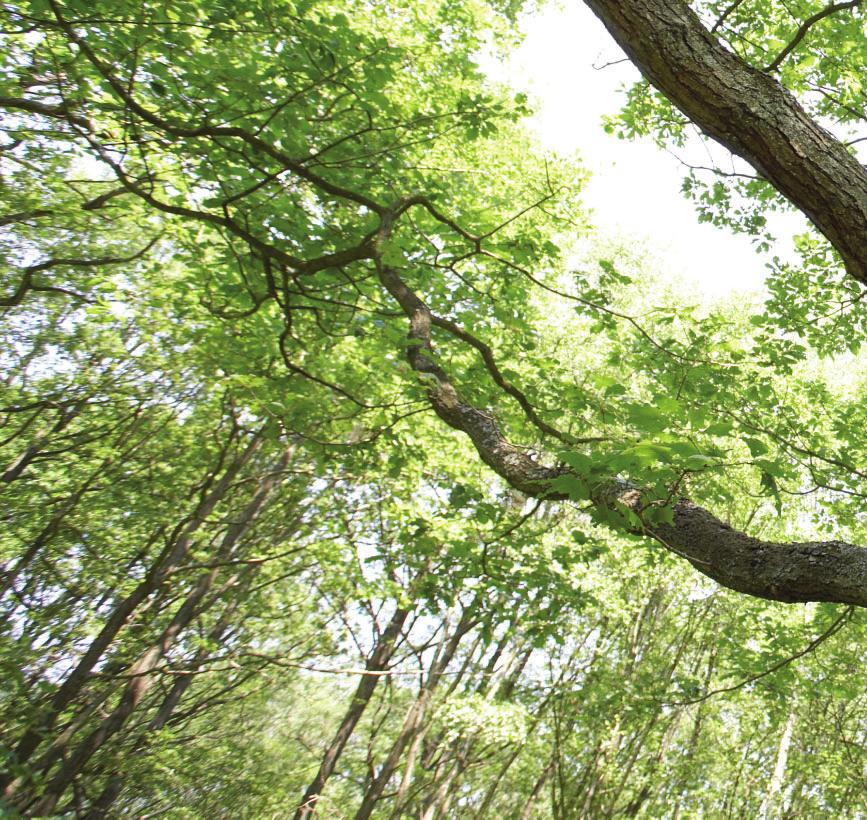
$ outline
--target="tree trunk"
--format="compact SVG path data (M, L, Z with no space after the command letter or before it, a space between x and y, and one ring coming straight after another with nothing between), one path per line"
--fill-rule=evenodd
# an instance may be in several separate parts
M317 803L328 779L332 774L345 746L366 709L380 680L380 674L369 674L361 677L349 707L338 729L327 748L321 762L318 772L308 787L294 815L295 820L305 820L315 813ZM409 614L409 609L398 607L379 639L365 665L365 669L373 673L386 670L394 652L397 640Z
M788 715L778 747L774 771L771 779L760 810L760 820L767 820L774 815L777 799L783 787L788 758L796 717L795 709L792 709Z
M130 678L118 705L64 763L60 770L51 780L38 806L43 813L50 813L65 789L73 780L94 753L123 726L154 681L151 673L179 635L199 613L198 607L218 576L219 570L213 569L200 577L157 641L148 648L128 670ZM169 570L185 556L191 543L191 536L221 499L239 471L262 443L261 431L224 474L213 491L202 500L197 515L174 545L168 556L156 565L156 570L116 610L98 638L64 685L88 662L87 674L139 603L166 578ZM287 449L274 471L265 476L239 519L229 527L217 552L217 558L227 558L236 544L264 506L274 487L281 479L291 454ZM65 695L68 703L76 692L71 686ZM60 710L56 708L49 714L52 722ZM104 646L96 656L94 646ZM57 695L51 706L56 707Z
M25 732L15 749L11 759L18 765L26 763L38 747L60 713L71 703L88 681L91 672L135 611L162 583L170 571L185 557L192 542L192 537L225 494L237 474L258 448L261 441L261 435L257 435L242 454L229 466L211 491L201 499L191 520L174 541L167 545L143 580L111 612L98 635L55 693L44 715ZM23 781L22 777L16 777L11 770L0 774L0 783L4 797L11 798Z
M532 790L523 807L520 816L520 820L529 820L532 814L536 803L548 779L554 770L556 763L556 751L552 755L549 761L537 779Z
M460 642L472 625L471 612L474 604L470 604L465 608L453 634L445 641L442 651L433 661L418 696L408 711L400 732L375 778L367 788L360 807L355 816L355 820L368 820L387 785L397 768L404 750L420 731L435 690L446 668L456 652Z
M183 697L196 679L194 672L207 660L208 650L201 647L189 667L190 674L179 675L175 680L133 748L131 753L137 753L145 746L150 733L158 731L164 727ZM89 812L86 816L86 820L98 820L106 816L109 809L121 794L125 778L119 773L115 773L109 778L100 795L94 802ZM239 598L234 598L227 606L217 622L208 633L207 638L209 642L218 644L232 622L232 618L239 604Z

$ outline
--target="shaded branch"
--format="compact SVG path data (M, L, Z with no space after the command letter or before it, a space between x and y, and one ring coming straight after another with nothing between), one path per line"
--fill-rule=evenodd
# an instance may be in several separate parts
M728 17L743 3L743 0L734 0L723 12L716 21L711 29L710 28L711 33L715 33L725 22Z
M11 214L0 216L0 227L4 227L11 224L14 224L52 215L54 211L46 209L36 209L31 211Z
M311 183L321 190L337 198L350 200L378 214L383 211L382 206L366 196L331 182L311 171L300 162L290 157L265 140L241 127L207 125L192 126L171 122L146 108L135 99L128 89L97 56L87 43L65 19L56 0L49 0L49 4L60 26L70 41L76 44L81 51L130 111L146 122L161 129L175 138L216 138L223 137L239 139L264 154L279 162L284 168Z
M542 432L568 444L586 443L607 440L602 437L578 438L560 430L541 419L524 392L506 380L496 363L492 349L486 344L455 323L450 320L431 314L431 323L470 345L480 353L486 368L495 384L518 402L530 422Z
M734 692L773 673L812 652L824 642L838 632L851 617L855 609L854 605L849 605L844 611L831 625L828 629L812 641L802 650L774 664L768 668L733 685L712 690L699 697L690 700L665 702L666 706L686 706L700 703L719 694Z

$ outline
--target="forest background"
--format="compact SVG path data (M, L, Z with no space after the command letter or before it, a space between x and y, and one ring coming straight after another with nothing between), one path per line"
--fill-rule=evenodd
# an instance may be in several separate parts
M649 139L683 159L683 191L701 221L748 238L766 275L762 295L700 299L642 242L597 230L581 196L594 167L541 145L530 120L535 102L495 67L519 46L521 21L539 10L500 0L179 2L39 0L3 4L0 67L0 336L0 487L4 528L0 532L0 742L4 809L12 815L98 817L613 817L865 817L867 725L862 671L867 597L864 372L867 176L856 152L864 146L866 35L861 2L588 2L645 76L612 101L606 127L613 137ZM810 217L787 254L774 241L796 207ZM696 247L695 269L711 266Z

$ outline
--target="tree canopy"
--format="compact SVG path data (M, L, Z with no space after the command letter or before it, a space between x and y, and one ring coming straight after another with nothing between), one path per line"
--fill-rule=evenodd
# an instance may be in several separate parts
M581 190L593 169L541 149L526 123L534 101L484 75L480 55L504 55L520 41L521 3L477 0L184 0L170 4L139 0L18 0L3 5L0 62L0 362L0 478L4 526L0 539L2 808L20 816L311 817L864 816L867 699L860 681L867 597L864 380L859 354L867 336L867 169L857 154L867 136L867 28L861 2L586 0L645 79L613 102L606 129L623 138L650 137L663 149L703 139L727 162L686 169L682 186L701 218L770 248L769 211L798 208L814 227L796 239L797 260L768 259L767 294L752 301L692 301L638 247L595 233Z

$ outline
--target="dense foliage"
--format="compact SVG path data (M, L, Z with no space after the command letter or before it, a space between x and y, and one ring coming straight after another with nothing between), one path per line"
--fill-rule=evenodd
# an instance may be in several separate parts
M531 102L483 76L477 57L516 43L518 4L464 0L184 2L37 0L4 4L0 66L0 337L0 487L1 499L0 747L5 811L26 816L337 817L865 816L867 701L860 675L867 628L862 610L824 602L787 606L717 587L658 535L686 493L749 535L774 541L827 538L865 544L863 371L856 358L864 339L863 285L846 277L834 252L818 233L799 237L800 264L773 261L766 303L691 305L636 250L593 235L580 196L587 169L539 151L524 124ZM846 138L863 117L864 26L861 16L825 15L815 33L798 29L820 3L695 3L735 52L779 77ZM508 485L481 443L430 397L443 384L559 475L536 498ZM785 205L764 179L725 175L708 184L695 169L684 183L702 217L767 240L765 211ZM686 122L660 95L637 85L610 130L676 147L688 140ZM600 497L613 480L648 494L639 509Z

